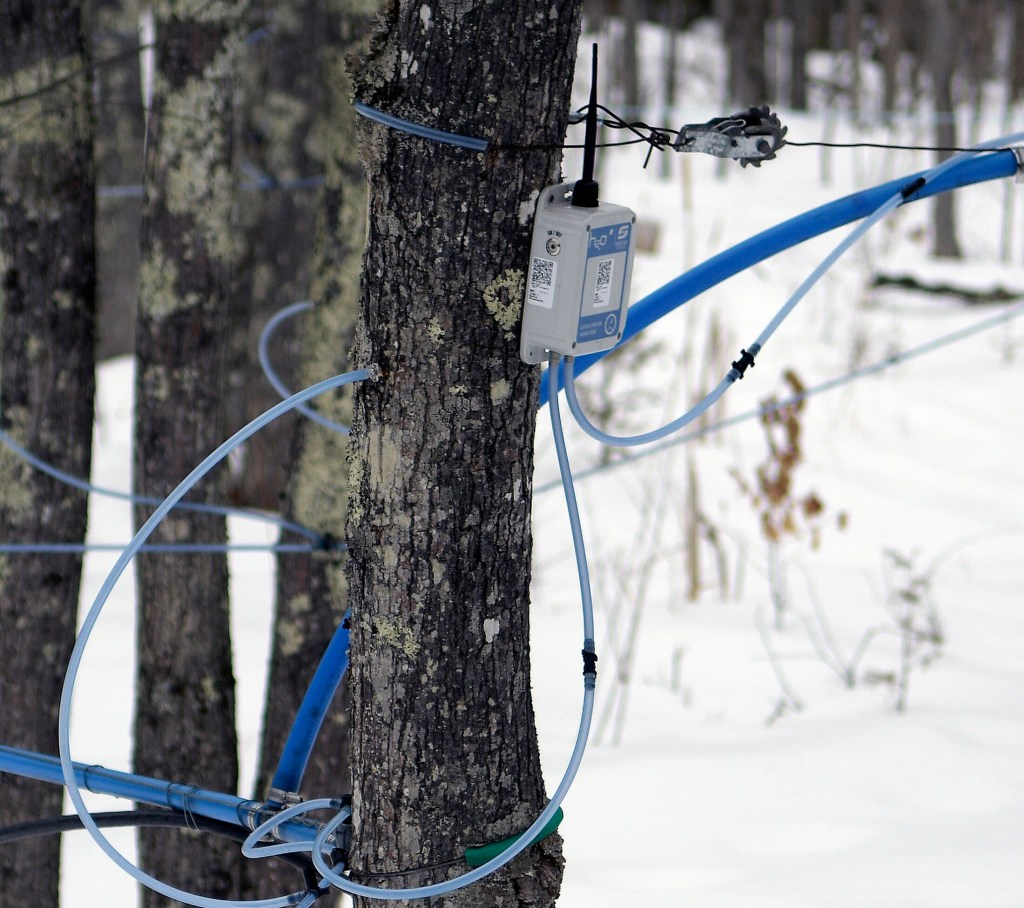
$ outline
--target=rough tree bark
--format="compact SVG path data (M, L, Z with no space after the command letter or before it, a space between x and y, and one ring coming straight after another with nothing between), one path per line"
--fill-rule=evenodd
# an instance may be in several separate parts
M579 3L532 0L401 0L388 8L371 39L371 49L354 81L356 98L391 114L464 135L487 138L499 147L482 154L362 122L360 128L369 185L369 222L354 365L377 364L381 378L357 387L354 402L347 562L353 620L352 657L353 872L359 880L394 886L427 883L444 871L416 872L385 882L374 875L458 858L467 845L500 839L525 828L545 803L530 691L528 632L532 458L539 369L525 367L518 358L518 329L534 202L540 189L557 178L579 27ZM560 839L553 836L477 886L435 902L449 906L536 906L553 904L561 879ZM500 146L545 145L533 150Z
M232 266L238 255L233 222L232 140L235 82L245 50L243 30L245 3L168 0L155 8L157 43L155 89L148 127L137 348L135 486L144 495L163 496L226 436L223 386ZM138 665L135 716L135 770L143 774L233 793L237 783L237 754L225 555L143 555L138 561ZM240 873L238 848L230 843L150 830L139 835L142 864L149 873L184 888L221 898L237 896ZM153 541L224 543L226 530L224 518L178 510L163 523ZM216 474L193 497L223 500L223 474ZM148 890L143 898L148 908L168 902Z
M93 411L95 293L93 135L88 55L81 24L81 4L72 0L0 0L0 402L2 426L17 442L40 457L77 476L89 476ZM57 709L67 660L74 642L81 564L80 555L0 555L0 692L4 744L55 754L57 750ZM0 540L7 542L82 542L86 534L86 496L31 468L0 445ZM58 904L59 838L51 837L0 848L0 904L48 907ZM61 788L0 775L0 824L60 814Z

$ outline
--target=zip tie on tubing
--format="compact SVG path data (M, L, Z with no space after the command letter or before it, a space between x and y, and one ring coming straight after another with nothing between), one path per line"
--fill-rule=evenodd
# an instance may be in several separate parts
M748 367L752 367L756 356L795 307L848 249L864 236L869 230L911 197L943 174L967 159L973 159L974 153L995 145L1001 146L1024 138L1023 132L979 144L974 150L957 155L906 183L886 199L824 258L778 311L751 345L742 351L742 356L722 380L702 401L673 421L658 429L632 436L614 436L604 432L590 422L583 411L575 391L575 359L568 356L562 371L570 409L578 425L591 437L604 444L616 447L630 447L659 441L687 426L710 408L736 380L740 380Z
M270 899L244 901L209 898L175 888L149 875L126 859L107 839L92 818L82 796L71 755L70 738L71 711L75 685L87 645L100 615L122 573L158 525L174 507L209 471L242 443L277 418L318 395L352 382L370 378L375 373L370 369L362 369L322 381L270 408L226 440L186 476L149 517L123 552L108 575L84 620L71 655L61 697L58 719L58 739L63 780L76 813L92 837L112 861L139 883L165 896L201 908L281 908L292 905L311 905L318 893L301 892Z
M313 863L325 882L351 895L380 900L399 900L427 898L443 895L477 882L505 865L534 842L549 826L558 813L579 769L586 747L593 716L596 681L596 662L593 608L586 554L579 512L573 488L571 469L566 451L557 396L552 399L550 413L558 461L569 514L580 586L584 641L584 694L579 727L570 759L555 793L533 823L496 855L468 872L453 879L432 885L397 889L386 889L359 884L342 875L328 863L324 855L332 851L329 840L338 828L350 818L351 811L346 806L320 829L311 851ZM552 355L550 367L556 369L558 356ZM303 805L297 805L292 818L301 813Z
M271 338L280 324L298 313L311 309L314 305L312 301L307 300L292 304L280 310L269 319L261 332L258 344L258 358L265 377L282 399L287 399L292 393L274 369L270 361L269 348ZM350 434L349 427L330 419L313 409L304 405L298 405L295 409L304 416L330 430L346 436Z
M701 263L630 306L622 343L627 342L653 323L684 305L695 297L740 272L791 247L868 215L894 194L913 184L919 177L931 173L925 185L917 190L905 201L915 201L976 183L1013 176L1022 166L1014 152L1000 151L978 157L976 152L1024 141L1024 131L984 143L971 152L952 157L935 169L897 179L867 190L862 190L813 209L755 235ZM575 367L577 375L590 368L608 352L578 357ZM540 405L547 402L550 380L557 377L545 372L541 382Z

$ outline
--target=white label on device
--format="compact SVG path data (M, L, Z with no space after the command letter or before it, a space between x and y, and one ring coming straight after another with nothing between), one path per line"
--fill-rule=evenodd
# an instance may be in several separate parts
M610 302L611 286L613 273L614 259L610 258L598 261L593 305L595 309L607 307Z
M555 261L539 257L533 257L531 265L527 299L530 304L536 305L549 309L553 308L554 302L554 292L557 269L557 265Z

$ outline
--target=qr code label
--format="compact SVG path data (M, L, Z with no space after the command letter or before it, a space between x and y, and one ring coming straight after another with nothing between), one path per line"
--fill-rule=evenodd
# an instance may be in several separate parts
M531 264L527 299L528 303L549 309L553 308L557 265L555 261L539 257L533 257Z
M598 261L597 266L595 288L593 302L593 309L607 308L611 300L611 288L613 273L614 259L609 258Z

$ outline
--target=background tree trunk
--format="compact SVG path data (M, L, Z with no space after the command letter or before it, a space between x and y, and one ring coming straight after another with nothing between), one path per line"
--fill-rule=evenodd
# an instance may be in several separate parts
M721 23L724 42L728 53L728 78L727 95L733 104L742 106L763 104L768 96L765 50L765 28L768 12L768 0L716 0L716 11Z
M811 45L811 25L812 11L804 0L789 0L790 20L792 29L789 50L789 104L797 110L806 110L808 106L807 56Z
M155 89L148 127L146 173L147 196L143 222L136 379L136 490L161 497L227 435L223 405L232 263L237 259L232 164L235 82L244 54L245 2L200 4L179 0L159 5L156 16L157 52ZM143 774L233 793L237 785L237 751L229 628L226 556L204 555L142 555L138 561L138 668L135 721L135 770ZM141 862L148 872L175 885L220 898L237 896L240 873L239 852L234 844L151 830L140 833ZM163 523L153 541L226 542L224 518L178 510ZM206 481L194 497L223 500L223 475ZM143 900L148 908L168 902L148 890Z
M234 414L230 429L236 429L280 400L256 362L259 335L270 317L282 308L307 297L318 187L314 177L323 172L312 141L313 125L321 98L316 46L328 38L322 30L328 23L318 0L290 0L286 2L260 2L252 8L251 41L245 64L246 88L241 133L242 176L246 187L238 199L241 240L232 303L234 310L227 412ZM234 504L274 511L281 509L296 421L279 419L243 445L240 468L233 470L230 495ZM295 323L283 325L275 335L275 365L284 380L293 385L300 348Z
M30 4L0 0L0 401L2 428L22 446L69 473L88 477L90 470L94 383L94 318L95 296L93 133L88 53L82 30L82 5L74 0L38 0ZM81 567L80 555L0 555L0 696L4 744L57 754L56 714L67 660L74 642ZM24 464L0 445L0 542L84 542L88 498ZM0 848L0 905L49 908L58 904L59 837L48 837ZM60 814L63 794L59 787L0 775L0 825ZM68 79L47 90L55 79ZM34 95L16 103L14 97Z
M957 121L952 86L960 49L960 32L957 23L952 0L929 0L926 7L928 15L928 68L931 76L935 115L935 144L940 147L952 147L957 145ZM962 254L957 238L955 201L952 193L942 193L933 200L933 225L932 252L936 257L960 258ZM937 152L937 158L940 162L950 156L950 152Z
M360 123L369 185L369 227L354 364L377 363L381 380L356 388L351 461L348 576L353 617L352 661L354 816L353 870L359 880L381 882L371 875L459 858L466 845L500 839L529 825L544 803L529 678L528 612L531 553L530 513L533 439L540 369L525 367L518 358L518 328L536 192L556 179L579 28L579 4L489 0L471 5L405 0L389 8L371 40L371 50L355 81L357 98L399 117L507 145L544 144L545 150L497 149L483 154L412 137L384 127ZM552 905L561 883L560 842L552 836L485 881L444 899L447 906ZM416 885L438 878L436 872L406 874L401 884Z
M646 99L640 68L639 24L646 12L644 0L631 0L620 4L620 28L616 30L616 83L619 89L619 105L623 108L620 112L628 119L642 118L641 111Z
M881 29L883 33L881 55L881 61L883 76L883 113L890 116L896 112L900 96L900 60L905 48L903 37L905 24L905 0L890 0L881 6L879 13Z
M322 91L318 110L315 146L325 178L318 214L310 293L316 308L302 315L298 333L303 339L298 387L346 370L358 307L359 276L366 225L365 179L353 137L357 115L351 105L351 87L344 61L347 54L362 50L376 0L333 0L324 7L313 3L317 55ZM308 682L341 619L348 591L336 556L321 555L281 555L278 561L275 624L255 797L264 797ZM347 492L347 438L301 417L288 461L291 466L285 492L284 513L299 523L343 540ZM310 797L351 792L348 738L347 683L343 683L319 736L303 779L303 793ZM246 897L264 898L290 891L288 871L273 866L247 867ZM315 405L320 412L346 425L351 422L351 404L347 399L320 397Z
M97 202L97 279L98 289L97 360L134 353L134 336L138 293L139 237L142 210L143 148L145 124L139 55L130 52L139 45L139 0L93 0L91 13L94 57L99 63L92 78L97 109L96 167L99 190Z

